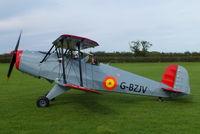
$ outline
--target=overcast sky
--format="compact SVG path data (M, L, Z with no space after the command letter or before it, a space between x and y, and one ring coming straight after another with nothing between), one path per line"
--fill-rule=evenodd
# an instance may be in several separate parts
M0 0L0 53L10 52L10 50L14 49L20 30L23 29L22 40L21 38L20 49L31 50L45 50L49 49L53 41L62 34L70 34L82 36L95 40L101 45L95 49L91 49L88 51L130 51L129 46L129 41L146 40L153 44L150 50L152 51L173 52L196 51L200 51L200 5L200 0Z

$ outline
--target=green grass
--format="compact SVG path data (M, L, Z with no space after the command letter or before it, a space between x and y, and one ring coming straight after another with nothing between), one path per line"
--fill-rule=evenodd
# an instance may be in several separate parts
M56 100L52 102L50 108L37 108L35 104L36 99L41 96L50 89L53 85L42 79L36 79L28 75L26 75L18 71L14 70L12 77L7 83L4 79L8 68L8 64L0 64L0 71L0 134L79 134L148 134L160 133L164 134L175 133L186 134L190 133L195 134L195 133L200 134L200 81L199 83L200 75L200 63L178 63L188 69L190 76L191 90L193 94L175 99L168 99L164 102L160 102L154 97L141 96L106 92L105 95L99 95L88 93L84 93L80 91L71 90L56 98ZM119 63L110 65L150 78L159 81L161 80L164 70L169 63L129 63L125 64Z

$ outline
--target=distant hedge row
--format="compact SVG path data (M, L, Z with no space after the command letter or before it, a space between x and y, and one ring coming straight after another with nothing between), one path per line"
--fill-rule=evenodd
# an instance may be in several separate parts
M8 54L3 54L5 55L0 55L0 63L9 63L11 59L12 55Z
M195 56L185 56L181 55L177 56L165 55L166 56L156 56L140 57L136 57L129 53L128 52L128 56L125 54L119 54L117 55L116 53L112 55L113 54L109 53L105 54L106 53L101 54L97 53L99 54L96 54L97 57L100 62L109 63L109 62L113 63L122 62L200 62L200 57L199 55ZM9 63L11 59L12 56L9 54L3 54L5 55L0 55L0 63Z
M109 63L109 62L114 63L121 62L119 63L124 62L200 62L200 56L196 56L190 57L184 56L186 57L98 57L98 58L100 62L104 62Z
M99 51L101 52L96 52L94 53L98 58L100 62L107 62L105 63L112 62L200 62L200 52L193 52L175 53L166 53L154 51L152 52L148 52L147 56L145 57L138 57L133 54L135 53L127 52L114 52L110 53L104 52Z

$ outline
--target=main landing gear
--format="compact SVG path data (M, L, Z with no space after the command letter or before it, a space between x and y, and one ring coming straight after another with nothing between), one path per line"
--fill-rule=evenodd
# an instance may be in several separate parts
M46 97L47 96L49 92L48 91L45 95L45 96L41 96L36 102L36 105L39 107L48 107L49 105L49 101L53 101L56 99L54 98L53 98L50 100Z
M52 101L56 99L54 98L60 95L66 91L70 89L69 88L62 86L61 86L57 84L50 90L50 91L43 96L39 98L36 102L36 104L37 106L42 108L44 107L48 107L50 105L50 101Z

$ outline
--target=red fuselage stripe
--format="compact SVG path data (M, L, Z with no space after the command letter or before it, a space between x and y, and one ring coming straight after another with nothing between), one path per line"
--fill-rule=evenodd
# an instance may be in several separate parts
M98 94L102 94L100 92L90 89L87 88L74 85L64 85L65 87L69 87L82 90L92 92Z

